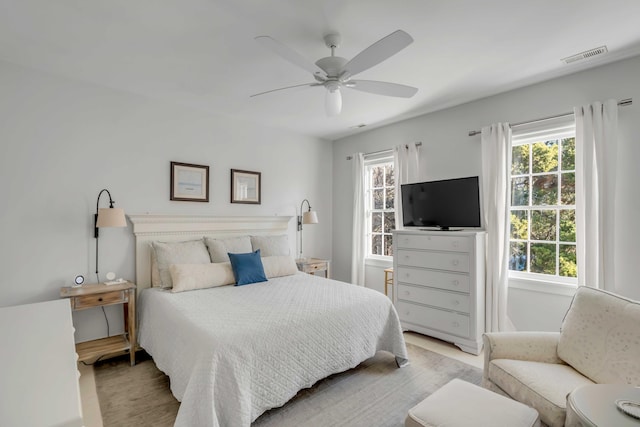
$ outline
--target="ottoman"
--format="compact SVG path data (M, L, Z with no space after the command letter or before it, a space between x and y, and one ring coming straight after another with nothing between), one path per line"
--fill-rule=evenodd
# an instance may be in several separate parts
M521 403L475 385L455 378L409 410L405 423L405 427L435 427L439 426L454 427L477 426L508 427L541 427L538 411Z

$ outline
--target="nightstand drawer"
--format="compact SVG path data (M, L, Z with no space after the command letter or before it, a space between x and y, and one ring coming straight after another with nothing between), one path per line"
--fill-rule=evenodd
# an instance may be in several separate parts
M319 263L314 263L306 264L304 267L305 272L309 272L322 271L326 270L326 262L317 262Z
M317 272L324 272L326 278L330 278L329 267L330 262L331 261L317 258L302 258L296 260L296 264L299 271L309 274L314 274Z
M97 294L79 296L72 298L73 304L73 309L78 309L99 306L122 303L128 302L126 292L124 291L114 291L112 292L108 292Z

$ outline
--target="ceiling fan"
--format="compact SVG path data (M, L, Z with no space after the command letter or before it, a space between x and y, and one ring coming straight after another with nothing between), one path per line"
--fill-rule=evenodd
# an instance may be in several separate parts
M332 116L340 114L342 107L342 101L341 88L348 88L371 93L388 96L408 98L412 97L419 90L414 87L394 83L368 80L352 80L352 77L382 62L400 51L413 42L413 37L401 30L397 30L362 51L350 60L335 55L335 49L340 46L341 36L337 33L331 33L324 36L325 45L331 49L331 56L321 58L314 64L306 60L303 56L269 36L261 36L254 38L259 44L271 50L286 60L312 73L316 82L296 85L275 89L251 95L253 97L277 91L304 86L322 86L326 89L325 104L327 115Z

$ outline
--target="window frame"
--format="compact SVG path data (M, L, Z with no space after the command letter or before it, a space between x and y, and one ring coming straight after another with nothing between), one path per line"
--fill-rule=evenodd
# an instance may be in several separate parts
M578 285L578 277L560 276L560 246L565 245L571 245L577 247L577 237L575 242L565 242L560 239L560 212L564 210L573 210L575 218L577 208L576 204L566 205L561 203L562 174L573 173L575 183L576 165L574 158L574 169L562 169L562 162L563 149L562 140L569 138L576 138L574 123L570 125L565 125L557 129L552 125L543 130L543 135L531 136L540 132L540 128L530 134L524 131L520 134L514 132L510 148L513 153L513 148L524 145L529 145L528 162L528 174L513 174L510 168L509 173L509 198L513 196L512 181L517 178L527 178L529 191L527 205L515 206L509 205L509 255L511 251L511 243L527 243L527 258L529 268L531 257L531 244L539 243L555 245L555 268L556 274L537 273L533 272L508 269L508 277L517 281L535 283L543 282L574 287ZM543 142L552 140L558 140L558 166L555 171L545 172L533 172L533 145L538 142ZM548 241L533 240L531 234L531 211L554 211L556 216L555 231L555 239ZM535 176L555 175L557 180L557 199L555 205L533 205L533 181ZM511 233L511 214L515 211L522 211L527 212L527 234L526 239L513 239Z
M387 232L385 225L384 218L385 214L392 213L395 221L395 206L387 209L385 205L382 209L374 209L373 190L380 188L384 189L384 199L386 202L386 192L390 187L395 193L395 173L393 153L390 151L381 153L375 156L366 157L364 162L365 174L365 201L364 205L365 217L365 230L366 248L365 259L374 260L389 261L393 259L393 255L380 255L372 253L372 236L375 234L380 234L384 245L384 240L385 236L390 236L391 242L393 238L392 232L393 228ZM394 168L393 185L387 185L386 174L383 177L383 187L373 187L371 168L389 165ZM382 213L383 222L381 233L372 233L373 213ZM394 194L394 199L398 196ZM391 246L393 249L393 242ZM383 246L383 253L385 247Z

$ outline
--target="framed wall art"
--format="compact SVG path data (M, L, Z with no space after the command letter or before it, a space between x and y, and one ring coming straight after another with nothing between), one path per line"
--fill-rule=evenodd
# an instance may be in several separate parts
M175 162L171 162L170 200L175 201L182 201L205 202L209 202L209 166Z
M231 169L231 203L257 204L261 204L261 173L234 169Z

